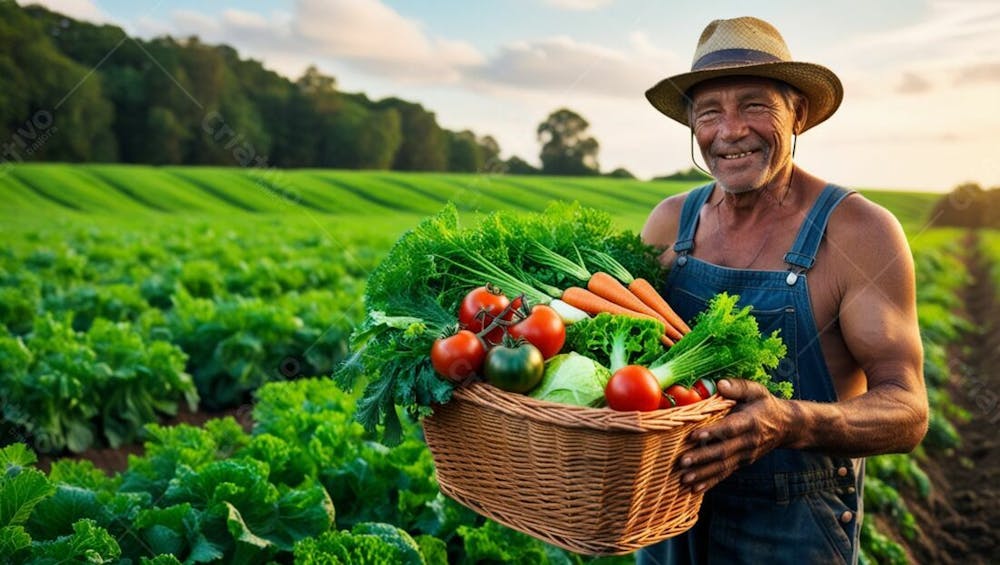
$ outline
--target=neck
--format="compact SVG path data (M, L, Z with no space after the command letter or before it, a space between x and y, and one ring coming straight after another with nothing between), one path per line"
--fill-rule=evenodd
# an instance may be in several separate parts
M742 192L730 192L720 185L721 195L714 205L726 205L737 217L748 218L756 217L770 209L785 206L792 191L792 185L795 175L795 168L794 164L790 164L763 186Z

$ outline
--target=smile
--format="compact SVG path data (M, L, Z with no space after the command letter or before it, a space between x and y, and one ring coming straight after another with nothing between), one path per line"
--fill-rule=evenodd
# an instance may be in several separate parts
M745 152L732 154L728 154L722 155L722 159L730 160L742 158L751 155L755 151L749 151Z

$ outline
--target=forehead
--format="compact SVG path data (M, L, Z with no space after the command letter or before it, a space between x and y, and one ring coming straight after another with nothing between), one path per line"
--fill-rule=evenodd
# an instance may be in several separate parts
M747 76L732 76L711 79L698 83L687 92L692 103L696 104L700 101L705 101L727 95L736 95L759 94L776 97L780 96L779 82L773 79Z

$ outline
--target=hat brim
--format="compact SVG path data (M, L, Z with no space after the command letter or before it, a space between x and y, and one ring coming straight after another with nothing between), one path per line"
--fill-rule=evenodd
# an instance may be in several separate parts
M801 133L826 120L837 110L843 98L843 87L838 77L828 68L811 63L781 61L755 64L737 64L685 73L666 78L645 92L646 97L655 108L667 116L689 127L686 99L688 90L697 84L710 79L729 76L749 76L769 78L786 82L799 90L809 99L809 110L806 122Z

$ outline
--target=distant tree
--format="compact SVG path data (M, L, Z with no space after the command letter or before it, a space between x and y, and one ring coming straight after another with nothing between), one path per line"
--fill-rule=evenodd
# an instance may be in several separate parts
M711 177L695 167L688 168L690 169L675 172L669 175L654 177L653 180L658 181L694 181L711 180Z
M368 110L367 116L357 137L357 143L359 159L357 168L368 169L389 169L392 165L396 154L403 140L400 115L396 109L389 108L381 110Z
M636 178L631 172L624 168L620 167L608 173L606 173L602 176L613 178L626 179L634 179Z
M985 191L979 184L969 182L961 184L938 200L932 212L933 225L938 226L953 226L971 228L988 227L992 218L990 213L991 201L995 205L1000 205L1000 198L992 197L991 192L1000 197L1000 190Z
M337 86L336 79L331 76L325 75L314 65L310 65L303 74L295 83L303 92L313 95L331 94L337 92Z
M515 155L508 159L505 164L507 173L517 175L526 175L539 174L541 171L519 157Z
M421 105L394 98L390 98L377 102L376 107L380 109L393 108L399 112L403 139L395 157L393 168L398 170L447 171L448 159L448 142L444 131L437 123L434 113L425 110Z
M542 145L540 156L543 173L557 175L591 175L600 173L597 158L599 145L596 139L587 135L589 124L582 116L566 108L562 108L551 113L537 128L537 136Z
M492 169L500 164L500 153L501 151L499 143L491 135L486 135L478 139L479 147L482 155L483 163L482 167Z
M90 70L63 54L52 40L52 27L31 17L14 2L2 1L0 5L0 130L5 135L3 160L59 160L72 161L95 160L114 160L117 156L111 127L114 117L114 108L106 99L100 81L80 81Z
M481 170L484 160L481 147L474 133L468 130L456 132L447 132L448 144L448 170L460 172L475 172Z
M176 164L184 162L185 148L192 134L191 130L184 127L170 109L160 106L156 106L149 111L146 132L151 138L156 140L156 144L148 144L144 149L143 162L155 164Z

